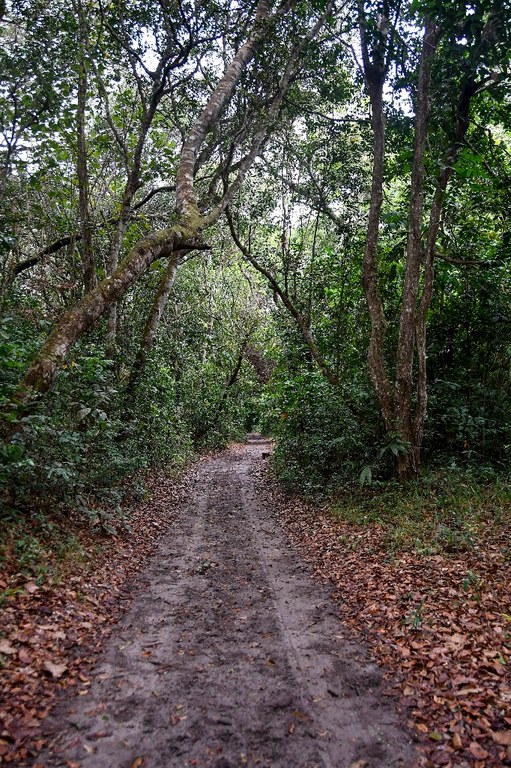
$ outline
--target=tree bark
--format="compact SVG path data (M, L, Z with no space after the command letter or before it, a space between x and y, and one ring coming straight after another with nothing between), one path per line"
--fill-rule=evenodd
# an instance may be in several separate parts
M69 350L85 331L91 328L102 315L115 301L119 300L154 261L173 255L177 251L203 249L209 248L199 237L197 232L183 226L177 226L158 232L143 239L131 250L112 275L104 280L72 309L64 315L41 349L35 360L29 368L17 392L16 399L19 404L29 400L34 391L41 394L51 388L59 369Z
M170 258L155 295L153 303L145 324L138 352L134 363L126 390L126 397L129 401L134 393L138 381L144 372L147 362L156 340L158 327L164 312L184 253L177 250Z
M79 26L79 67L77 97L77 171L79 203L80 234L81 234L84 287L86 293L94 288L97 282L92 239L92 226L90 214L88 164L86 130L87 90L88 86L87 61L88 37L87 27L82 0L78 0L76 7Z
M386 329L386 320L378 286L378 256L379 230L383 193L385 148L385 118L383 106L383 90L386 74L384 62L385 57L381 52L375 55L375 62L371 61L365 27L364 9L360 6L360 34L364 74L369 94L371 109L371 122L373 134L373 162L370 201L363 267L363 287L370 317L371 327L368 351L368 366L370 375L387 431L393 431L394 415L394 398L389 376L386 369L384 357L384 348Z
M427 330L427 317L433 295L434 275L434 262L436 251L436 242L438 234L446 191L451 177L454 164L469 126L469 114L471 101L477 90L477 83L470 77L463 89L456 111L454 134L454 142L443 160L442 169L438 178L430 212L424 259L424 284L417 314L415 335L417 350L417 407L413 427L415 444L421 447L423 438L427 412L427 369L426 352Z
M396 473L400 479L405 479L419 470L421 448L412 413L412 396L414 388L413 367L420 277L423 258L422 227L424 208L424 157L426 149L429 118L429 94L432 62L439 38L439 30L430 20L426 23L419 67L413 160L408 220L408 232L403 294L396 354L395 382L393 387L386 367L384 350L386 331L386 320L378 286L378 248L380 220L383 195L385 149L385 120L383 104L383 90L386 74L385 55L383 38L374 46L372 60L370 56L362 9L360 26L363 66L372 109L373 149L374 154L371 193L363 271L363 285L371 322L371 330L368 354L369 371L388 435L396 437L403 446L396 459Z
M268 0L259 0L256 11L254 25L247 41L240 47L225 71L208 103L195 122L182 148L180 162L176 179L176 206L178 214L186 221L190 220L195 221L202 220L198 206L194 186L194 180L196 160L200 149L209 130L219 118L224 108L234 91L244 70L253 57L264 33L263 21L269 17L270 9L270 4Z
M419 436L414 426L412 411L412 396L414 389L414 377L413 370L420 275L424 255L422 241L422 227L424 211L424 181L425 173L424 158L426 149L430 110L429 104L432 60L439 40L439 30L432 21L427 21L423 41L418 80L413 161L412 165L408 225L407 251L397 349L396 376L395 430L406 449L397 456L397 474L401 480L419 472L421 444L418 440Z

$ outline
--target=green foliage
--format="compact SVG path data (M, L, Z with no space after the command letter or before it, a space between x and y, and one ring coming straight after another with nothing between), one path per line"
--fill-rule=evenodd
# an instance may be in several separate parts
M125 453L118 441L121 426L118 393L112 383L110 370L112 365L95 345L89 344L78 352L64 373L57 388L38 412L19 416L19 429L11 443L3 446L3 460L0 479L4 504L9 508L29 510L46 509L65 509L79 498L99 498L116 500L118 496L117 488L126 474L141 466L140 458Z
M211 264L209 269L191 264L191 269L183 269L167 319L161 324L159 340L133 390L126 390L132 357L137 350L147 307L147 286L159 278L158 272L151 273L137 291L140 301L124 311L124 333L120 335L116 361L106 353L101 326L95 336L81 343L65 366L55 388L35 411L7 414L16 431L14 438L0 447L0 513L5 522L32 518L39 514L64 517L71 513L96 530L112 534L130 525L119 504L123 499L132 495L147 469L165 467L174 472L183 466L197 447L214 447L245 436L248 401L252 409L256 374L245 359L235 380L231 381L244 337L256 341L258 305L250 285L240 275L237 266ZM4 320L0 338L0 380L4 407L8 403L19 376L38 344L30 317L31 300L24 299L12 308L12 316ZM29 532L9 541L11 555L23 566L46 561L45 551L40 549L40 538ZM226 304L231 312L231 325L223 322ZM197 293L197 285L203 279L204 288ZM255 300L253 316L247 306ZM128 362L119 366L120 356ZM43 320L40 331L47 330Z
M411 630L418 630L421 628L423 621L423 608L426 600L422 600L415 609L405 616L403 622L405 626L409 626Z
M409 550L425 556L443 553L454 556L458 553L472 550L476 547L480 530L490 533L492 528L505 526L511 522L511 487L508 482L497 480L490 481L479 478L473 473L454 468L450 470L429 471L419 480L411 482L404 486L395 482L375 483L370 487L360 488L354 483L338 496L333 507L335 515L345 521L358 525L378 526L383 529L385 547L389 554Z
M287 487L313 494L323 493L357 473L372 453L370 446L375 423L371 418L371 398L366 390L361 389L356 393L333 388L317 371L302 372L289 379L284 369L276 373L264 397L262 428L275 436L277 443L272 462L282 481Z
M124 431L126 449L131 455L142 457L144 466L158 467L170 464L175 468L181 467L193 453L193 443L189 425L183 417L182 406L178 398L173 372L161 361L153 360L148 367L143 378L139 383L135 400L130 403L130 413L126 415Z
M78 537L69 531L69 525L50 519L46 514L39 512L28 517L19 513L3 516L2 521L6 531L0 543L0 570L13 569L25 579L34 580L39 585L50 579L55 582L59 581L75 568L77 563L86 562L92 554L86 552ZM0 606L17 592L22 590L22 587L12 587L0 592Z

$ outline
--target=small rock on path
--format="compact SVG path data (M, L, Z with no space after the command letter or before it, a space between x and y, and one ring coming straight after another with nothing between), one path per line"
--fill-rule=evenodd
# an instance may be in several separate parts
M379 671L341 625L327 590L313 579L292 550L271 514L259 497L257 480L268 443L253 435L245 449L225 453L196 465L189 502L139 579L130 608L112 634L88 694L62 702L50 725L59 735L50 754L40 755L38 766L78 765L82 768L237 768L242 765L263 768L394 768L414 766L415 752L389 699L382 694Z

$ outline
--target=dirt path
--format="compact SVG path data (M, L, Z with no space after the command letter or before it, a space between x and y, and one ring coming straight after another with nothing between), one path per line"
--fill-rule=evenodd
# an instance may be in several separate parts
M390 702L381 693L378 671L342 629L327 591L310 577L258 497L258 469L266 443L253 439L244 450L227 452L196 467L189 504L136 585L136 597L112 636L88 693L63 703L52 724L60 733L53 755L40 755L38 765L92 768L162 768L259 766L265 768L348 768L354 764L381 768L414 765L414 753L408 735L401 730Z

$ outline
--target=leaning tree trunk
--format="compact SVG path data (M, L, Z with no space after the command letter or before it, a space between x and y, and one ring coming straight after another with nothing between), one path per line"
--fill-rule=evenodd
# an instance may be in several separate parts
M177 225L144 238L131 250L112 275L107 278L91 291L74 307L64 315L41 349L38 355L28 370L17 392L17 402L23 402L30 398L33 391L42 394L50 389L61 365L70 349L83 333L92 327L95 323L114 302L118 301L155 260L173 255L177 251L203 249L209 248L200 238L199 231Z
M269 15L269 0L259 0L252 30L246 42L242 45L226 68L207 104L193 125L183 146L176 181L176 206L180 221L176 225L153 234L139 241L112 274L86 295L75 307L65 314L52 332L29 368L15 395L15 404L27 403L34 393L43 394L51 388L60 367L72 346L106 312L117 302L155 260L173 255L177 251L208 248L202 240L203 220L198 208L194 187L194 169L196 157L207 134L219 117L232 95L246 66L251 60L265 33L264 21ZM214 223L215 218L209 215L208 224ZM223 210L218 209L217 219Z

